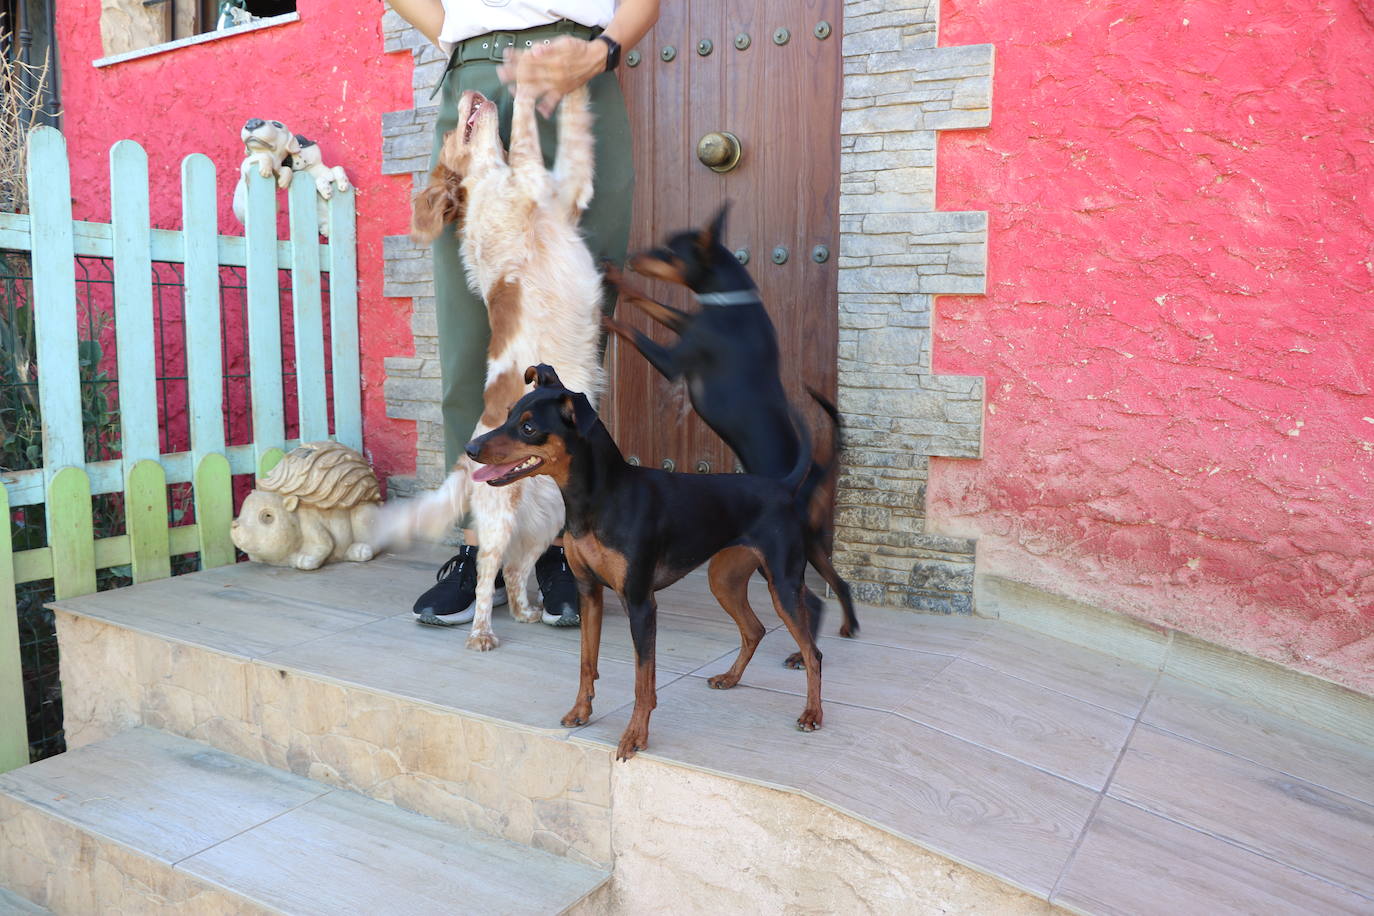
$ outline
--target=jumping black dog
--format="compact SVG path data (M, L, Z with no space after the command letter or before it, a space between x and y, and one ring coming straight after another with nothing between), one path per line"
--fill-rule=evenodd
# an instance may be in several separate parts
M604 319L608 329L636 347L657 370L670 381L685 377L691 403L703 420L734 451L747 473L780 480L811 447L793 420L793 411L781 383L777 335L750 275L721 241L728 206L722 208L705 229L684 231L671 237L665 247L633 256L628 263L636 273L690 288L703 307L697 313L686 313L625 289L625 301L680 335L676 345L667 347L611 318ZM809 562L834 590L845 616L839 634L850 638L859 632L849 586L832 565L833 519L826 502L813 497L837 467L841 424L835 406L815 390L807 390L830 418L834 429L831 461L826 465L813 461L799 491L807 508L806 551ZM813 636L819 633L821 609L812 613ZM800 653L788 658L789 667L801 667ZM619 284L619 275L608 271L608 279Z
M821 727L821 654L813 638L808 605L803 599L805 505L797 494L812 460L807 448L780 481L748 474L677 474L628 464L584 395L565 389L549 365L528 368L525 381L537 384L512 407L505 424L468 443L465 451L474 461L491 466L486 482L498 487L531 475L548 475L559 485L566 507L565 553L582 597L580 686L574 707L561 721L568 728L588 722L597 678L604 586L617 592L628 614L636 659L635 702L631 719L619 742L617 757L624 761L647 746L649 717L655 705L656 593L708 561L711 591L740 628L741 648L733 667L707 681L712 688L725 689L736 685L766 630L745 600L750 575L762 567L777 611L798 644L807 674L807 700L796 727L807 732Z

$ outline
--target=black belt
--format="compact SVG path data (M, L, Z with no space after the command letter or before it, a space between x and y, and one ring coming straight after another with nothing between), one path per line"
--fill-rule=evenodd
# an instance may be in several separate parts
M596 27L588 27L567 19L563 19L555 22L519 31L498 31L472 37L455 44L444 72L431 94L431 99L441 90L448 73L470 62L479 61L502 62L506 48L521 50L531 48L536 44L549 42L558 37L569 35L590 40L602 33L603 29Z

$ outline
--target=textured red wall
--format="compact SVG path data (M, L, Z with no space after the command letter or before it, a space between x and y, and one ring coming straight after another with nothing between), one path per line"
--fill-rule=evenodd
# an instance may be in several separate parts
M1045 4L1031 0L943 0L941 44L994 43L997 53L992 128L941 135L939 208L990 210L988 295L939 300L933 362L938 372L986 375L984 458L978 461L936 460L931 469L928 511L937 530L979 537L980 568L1191 633L1374 692L1374 250L1374 8L1365 0L1306 0Z
M153 226L180 228L180 163L187 154L201 151L216 164L220 197L219 227L222 234L242 234L230 206L243 152L238 130L250 116L281 120L296 132L319 141L327 164L342 166L357 187L359 283L365 449L381 475L414 472L414 424L386 419L382 392L384 356L412 353L408 301L382 297L382 237L407 231L409 185L406 177L381 175L381 114L410 106L410 63L404 55L382 55L381 3L363 3L360 7L321 0L298 0L301 21L96 69L91 61L102 57L99 0L65 0L56 7L62 71L63 125L71 159L74 208L77 219L109 219L109 148L120 139L136 139L148 153ZM278 198L284 236L285 193Z

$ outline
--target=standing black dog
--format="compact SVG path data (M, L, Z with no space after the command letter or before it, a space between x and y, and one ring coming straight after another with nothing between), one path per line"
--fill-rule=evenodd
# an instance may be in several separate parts
M721 241L728 205L721 209L706 228L677 233L663 247L631 257L629 264L637 273L691 289L703 308L693 315L628 291L625 300L679 335L678 344L668 347L608 317L607 328L636 347L663 376L670 380L685 378L691 403L703 420L735 452L747 473L780 480L811 447L793 420L793 411L781 383L776 332L750 275ZM837 594L845 618L839 633L849 638L859 632L849 587L832 564L833 520L828 506L812 497L835 469L839 451L839 416L833 404L811 389L810 395L832 419L834 440L830 465L812 462L799 494L806 508L806 548L808 560ZM811 600L813 636L818 635L823 603ZM789 667L802 667L799 652L786 660Z
M531 475L549 475L560 488L566 508L565 552L582 596L581 663L578 699L561 724L571 728L589 721L597 676L604 587L614 589L627 610L636 657L635 701L631 719L619 743L617 758L625 760L647 746L649 716L655 706L656 593L709 560L711 589L740 628L741 648L733 667L707 681L717 690L735 686L766 630L745 600L738 600L755 569L763 568L777 612L798 644L807 674L807 698L796 727L807 732L821 727L821 654L812 635L808 608L802 597L806 559L803 538L805 505L796 492L812 460L808 448L782 480L735 474L675 474L628 464L583 394L565 390L551 366L529 367L525 381L537 384L512 407L504 424L467 444L467 456L487 467L486 481L499 487Z

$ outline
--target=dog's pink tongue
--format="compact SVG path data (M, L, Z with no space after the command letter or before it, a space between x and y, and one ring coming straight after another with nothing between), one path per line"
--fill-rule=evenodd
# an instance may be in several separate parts
M482 465L472 473L472 479L477 482L484 482L503 476L513 470L519 462L513 462L505 464L496 464Z

